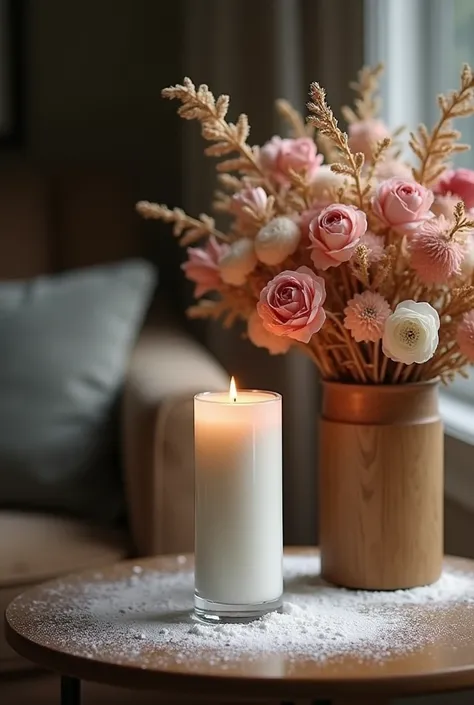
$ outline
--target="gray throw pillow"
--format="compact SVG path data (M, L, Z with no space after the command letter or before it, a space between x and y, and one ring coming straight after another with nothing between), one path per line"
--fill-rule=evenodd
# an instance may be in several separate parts
M128 360L154 289L155 269L140 259L111 265L79 270L51 277L41 277L30 281L0 283L0 506L54 510L105 521L117 520L123 510L122 489L119 456L117 401L122 388Z

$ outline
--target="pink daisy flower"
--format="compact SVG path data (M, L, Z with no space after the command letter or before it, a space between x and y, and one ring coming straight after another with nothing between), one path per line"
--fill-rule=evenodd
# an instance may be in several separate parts
M380 294L366 290L362 294L356 293L353 298L348 301L348 305L344 310L345 315L344 326L351 332L352 336L356 342L376 342L382 338L386 321L392 312L388 303Z
M427 284L436 283L444 283L453 276L461 274L461 267L465 254L465 245L449 235L451 226L444 214L424 222L417 232L413 235L409 245L411 253L411 265L423 282Z
M366 246L368 250L368 256L369 264L374 264L380 261L384 254L384 237L376 235L370 231L368 231L360 238L360 243Z
M470 362L474 362L474 310L473 310L465 314L461 322L458 327L456 335L456 340L461 352Z

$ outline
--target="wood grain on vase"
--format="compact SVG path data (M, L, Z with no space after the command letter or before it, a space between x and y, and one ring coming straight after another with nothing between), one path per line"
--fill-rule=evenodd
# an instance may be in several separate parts
M436 384L429 383L409 385L365 386L326 383L324 387L321 427L320 472L320 535L323 577L332 583L351 588L390 590L429 584L437 580L441 574L443 549L443 429L438 412Z

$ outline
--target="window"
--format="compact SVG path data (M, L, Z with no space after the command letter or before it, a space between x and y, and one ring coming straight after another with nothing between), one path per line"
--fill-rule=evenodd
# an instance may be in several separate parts
M470 0L435 0L436 12L434 16L435 20L432 24L432 38L433 52L438 46L441 50L436 66L437 79L434 84L439 84L439 91L446 90L454 86L459 79L459 69L466 61L474 68L474 3ZM474 146L474 117L461 120L459 126L463 134L463 141ZM474 155L471 151L460 155L457 160L458 165L474 169Z
M461 66L467 62L474 68L474 0L365 0L366 63L373 64L382 61L386 67L382 92L385 119L392 129L404 124L411 131L419 122L425 122L429 128L439 116L436 96L458 85ZM474 370L467 381L461 377L441 394L441 410L447 433L447 458L446 489L457 500L474 508L474 406ZM474 169L474 116L458 122L463 135L462 141L472 145L473 149L457 157L456 165Z
M367 63L372 64L382 61L386 68L385 85L382 92L384 103L385 118L393 128L403 124L412 130L421 120L429 126L437 119L438 111L436 96L458 85L460 69L463 63L470 63L474 68L474 0L365 0L365 18L367 42L365 56ZM464 141L474 145L474 118L463 119L461 126ZM474 151L458 156L457 162L459 166L474 168Z

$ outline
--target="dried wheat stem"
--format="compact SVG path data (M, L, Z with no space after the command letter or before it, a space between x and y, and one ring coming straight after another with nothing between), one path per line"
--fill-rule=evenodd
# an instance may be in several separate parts
M420 364L416 363L416 368L413 373L412 376L412 382L418 382L424 379L430 379L430 375L429 374L425 374L426 370L425 369L425 365Z
M342 355L345 352L347 352L347 347L345 343L335 347L331 347L330 351L332 356L334 359L335 368L336 370L340 368L344 365L344 359ZM336 378L338 376L335 374Z
M330 355L326 347L318 337L318 334L312 337L311 341L313 348L318 354L322 364L325 369L325 373L327 377L332 377L335 373L331 362Z
M389 358L386 356L384 356L382 362L380 376L380 382L383 382L382 383L386 381L388 362L389 364Z
M437 357L435 356L428 364L424 366L423 375L426 378L432 378L442 374L452 368L454 362L455 362L460 358L460 354L457 348L453 344L450 347Z
M372 350L373 354L372 358L373 360L373 379L376 384L379 382L379 369L380 347L380 341L378 341L373 343L373 347Z
M347 342L347 349L354 363L360 381L367 382L367 376L364 368L365 364L361 356L359 348L354 342L350 335L336 315L331 312L327 312L327 317L334 322Z
M396 366L392 379L392 382L395 383L397 382L402 372L405 367L405 363L399 362Z
M415 366L412 362L412 364L406 366L406 368L403 372L402 376L401 377L401 382L404 383L408 381L410 376L415 368Z
M296 346L307 356L308 356L317 367L320 374L324 377L325 373L324 366L313 348L308 344L300 343Z

